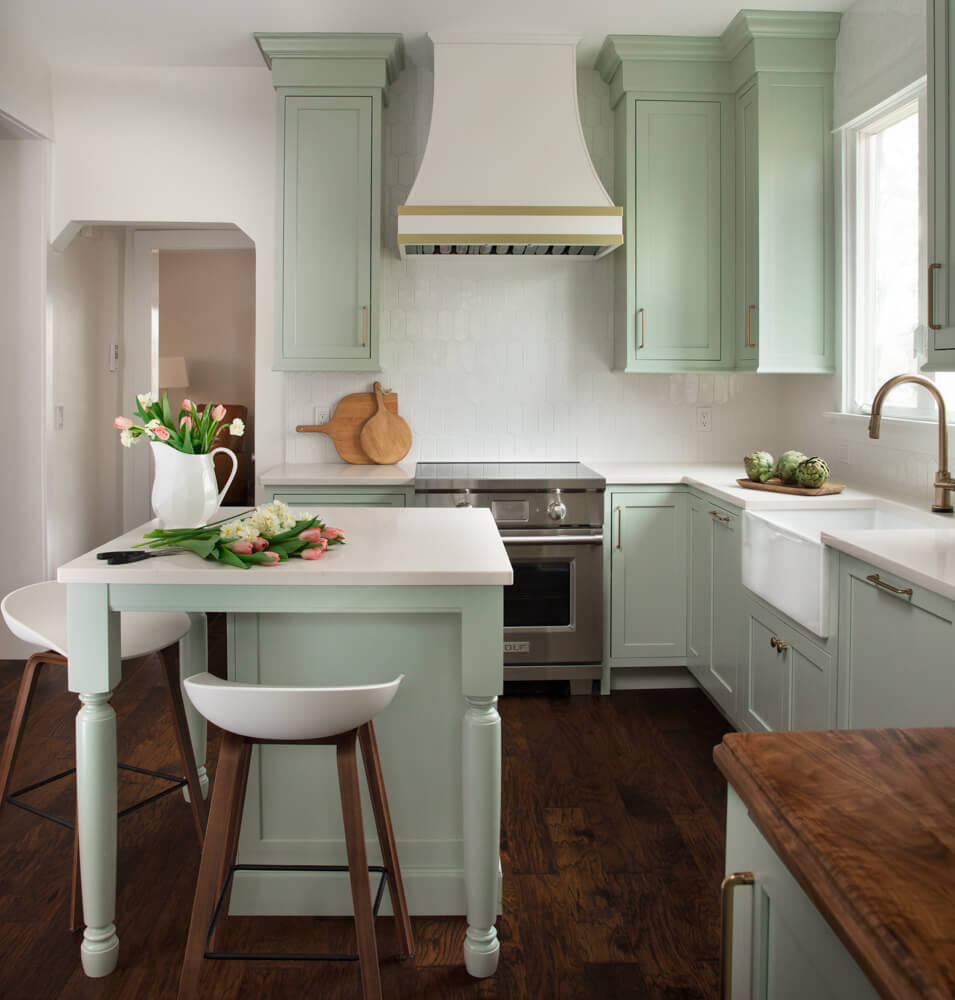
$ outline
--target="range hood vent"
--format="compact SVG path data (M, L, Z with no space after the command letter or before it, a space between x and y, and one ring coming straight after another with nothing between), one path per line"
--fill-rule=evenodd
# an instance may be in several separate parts
M434 96L430 132L423 160L406 204L398 207L398 243L400 255L559 256L577 260L594 260L623 244L622 208L615 206L599 179L587 150L578 112L576 74L577 36L434 35Z

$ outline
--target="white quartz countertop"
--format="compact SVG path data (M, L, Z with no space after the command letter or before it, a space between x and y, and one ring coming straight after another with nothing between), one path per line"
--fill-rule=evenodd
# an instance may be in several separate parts
M487 586L511 584L513 578L511 566L490 510L473 509L321 507L322 521L345 532L346 544L333 547L319 560L310 561L294 558L274 566L257 566L244 570L184 552L111 567L95 557L97 552L131 549L156 522L147 523L59 567L57 580L68 583L91 583L322 586ZM222 517L244 514L243 508L221 509Z
M268 486L319 486L326 487L349 486L412 486L415 478L415 465L402 464L386 465L366 465L328 462L330 463L286 464L274 467L261 475L262 484Z

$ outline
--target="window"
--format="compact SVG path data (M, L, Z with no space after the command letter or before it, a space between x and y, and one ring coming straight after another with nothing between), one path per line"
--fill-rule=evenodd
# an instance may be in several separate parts
M846 332L844 410L866 414L877 388L893 375L919 372L925 349L924 317L919 313L924 302L925 250L924 84L917 85L847 127L844 132L845 196L845 304ZM910 384L894 389L883 412L888 416L935 419L935 405L925 392Z

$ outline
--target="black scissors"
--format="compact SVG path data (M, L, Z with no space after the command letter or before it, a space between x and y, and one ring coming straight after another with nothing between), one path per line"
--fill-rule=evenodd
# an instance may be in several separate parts
M105 560L108 565L113 565L131 563L154 557L176 554L183 549L166 549L159 551L131 550L123 550L97 553L97 558Z

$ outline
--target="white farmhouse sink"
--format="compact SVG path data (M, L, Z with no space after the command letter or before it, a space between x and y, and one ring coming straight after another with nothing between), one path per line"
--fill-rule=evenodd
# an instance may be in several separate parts
M747 588L820 637L827 637L829 629L830 557L820 538L822 532L832 534L863 530L933 529L939 526L939 516L883 501L874 500L867 505L852 508L804 507L743 512L742 582Z

